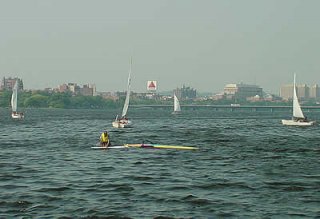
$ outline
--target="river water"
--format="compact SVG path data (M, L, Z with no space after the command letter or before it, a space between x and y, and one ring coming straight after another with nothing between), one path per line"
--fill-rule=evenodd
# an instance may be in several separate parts
M129 109L129 115L133 123L133 128L123 129L113 129L111 123L116 114L115 110L81 110L29 109L25 111L26 116L24 121L11 121L9 109L0 109L0 218L52 218L107 217L152 218L161 217L184 218L309 218L320 217L320 126L304 128L282 126L280 120L289 117L290 112L244 112L215 111L204 109L184 111L181 115L173 116L169 110L153 109L145 109ZM162 144L196 146L200 149L196 151L188 151L165 149L141 149L137 148L123 149L97 150L89 148L97 143L100 133L104 129L109 130L113 146L128 143L152 142ZM307 117L320 120L320 114L314 113Z

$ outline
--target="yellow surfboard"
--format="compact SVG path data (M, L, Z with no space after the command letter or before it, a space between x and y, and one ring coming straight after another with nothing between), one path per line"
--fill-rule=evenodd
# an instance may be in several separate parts
M163 149L170 149L187 150L195 150L199 149L196 147L188 146L184 146L168 145L151 144L126 144L123 146L130 147L146 148Z

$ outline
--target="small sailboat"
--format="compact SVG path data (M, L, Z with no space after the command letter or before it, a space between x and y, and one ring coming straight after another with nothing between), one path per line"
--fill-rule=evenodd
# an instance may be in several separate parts
M127 114L129 105L130 97L131 80L132 64L132 58L130 61L130 67L128 79L127 88L126 98L124 104L124 105L120 119L118 115L117 115L115 120L112 123L113 127L118 128L123 128L130 127L131 125L131 121L127 118Z
M304 115L301 109L301 108L297 95L295 79L296 79L296 75L294 74L293 94L293 115L291 120L282 120L282 124L284 125L293 126L311 126L315 124L315 121L309 121Z
M13 119L22 119L24 118L24 114L22 112L18 112L17 109L18 93L18 88L19 82L20 81L16 80L15 85L14 84L11 100L12 113L11 116Z
M181 109L179 100L175 94L174 95L174 109L172 113L173 114L177 114L181 113Z

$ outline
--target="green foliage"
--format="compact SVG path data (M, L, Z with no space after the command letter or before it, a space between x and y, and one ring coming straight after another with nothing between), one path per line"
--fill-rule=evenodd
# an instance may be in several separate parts
M88 96L75 96L70 99L70 106L77 108L103 108L105 107L105 103L103 99L101 97L95 96L96 97Z
M0 93L0 107L8 107L10 104L12 92L8 91L3 91L1 92Z
M98 109L101 108L110 108L118 109L122 108L124 103L125 97L122 97L118 100L104 99L100 96L80 96L82 95L75 96L70 93L54 93L43 91L25 91L19 92L18 99L18 107L45 108L88 108ZM208 99L206 100L181 100L180 103L182 105L229 105L236 102L235 101L231 99L227 99L215 100ZM130 100L130 105L173 105L173 99L165 100L145 99L137 98L133 96ZM236 103L243 105L272 106L291 106L293 102L272 102L264 101L254 102L250 102L243 100ZM12 92L10 91L0 91L0 107L10 107L11 96ZM310 105L308 106L316 105L316 100L303 101L303 105Z
M25 98L24 103L24 107L26 107L41 108L48 107L48 99L50 99L46 96L44 96L40 94L37 94L33 95L29 97Z
M72 108L71 101L72 96L71 95L70 93L52 93L49 97L48 103L48 107L53 108Z

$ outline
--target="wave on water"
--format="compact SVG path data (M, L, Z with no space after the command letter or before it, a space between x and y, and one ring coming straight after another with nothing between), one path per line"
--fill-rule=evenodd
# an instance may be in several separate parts
M319 187L320 183L319 164L319 126L308 129L282 127L280 120L282 116L271 112L229 112L205 110L189 110L178 116L171 115L171 111L152 109L131 109L130 116L134 126L129 129L114 129L111 124L116 114L115 110L78 110L30 109L23 122L15 122L6 117L1 117L0 138L0 218L178 218L278 218L314 218L319 217ZM92 146L97 144L101 131L106 129L109 131L111 140L114 145L149 142L157 144L194 146L200 149L193 151L185 150L132 148L105 150L92 150Z

